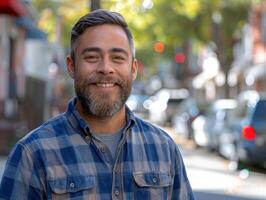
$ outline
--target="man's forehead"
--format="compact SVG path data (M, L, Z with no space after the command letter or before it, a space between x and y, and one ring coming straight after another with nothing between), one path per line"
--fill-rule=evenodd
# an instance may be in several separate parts
M87 28L81 36L77 39L76 43L76 47L81 49L78 50L82 51L87 48L98 48L103 51L121 51L121 49L127 52L127 53L131 52L129 41L125 32L121 27L117 25L113 25L105 24Z
M122 41L128 41L128 38L126 33L123 28L117 25L109 24L105 24L103 25L99 25L91 27L89 27L81 34L80 38L84 37L85 38L88 36L94 37L92 38L88 38L86 39L90 39L93 41L97 40L97 39L101 40L103 37L107 38L112 39L112 37L117 37L114 39L118 39L118 38Z

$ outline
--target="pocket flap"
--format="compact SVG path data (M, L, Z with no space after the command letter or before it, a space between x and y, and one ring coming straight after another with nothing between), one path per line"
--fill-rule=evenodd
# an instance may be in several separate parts
M87 189L90 189L94 187L95 185L95 180L94 176L73 176L75 177L71 177L56 179L48 181L51 188L54 193L61 194L75 192Z
M134 174L133 172L134 179L138 186L143 187L166 187L171 185L172 181L170 174L166 172L135 172Z

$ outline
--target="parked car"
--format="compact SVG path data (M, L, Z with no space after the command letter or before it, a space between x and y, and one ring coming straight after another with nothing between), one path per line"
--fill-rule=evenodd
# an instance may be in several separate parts
M126 103L129 108L138 116L143 118L146 119L148 118L148 110L144 107L144 103L149 97L149 96L144 94L132 93L129 97Z
M219 142L218 144L219 136L219 135L223 130L227 124L228 114L235 108L237 104L235 100L231 99L219 99L212 103L207 109L204 116L199 117L201 118L195 119L194 126L193 126L195 130L193 133L194 133L194 140L196 144L196 145L206 147L210 150L218 150Z
M192 123L193 135L193 139L196 145L200 147L206 147L207 145L208 140L207 139L207 133L204 131L206 131L204 127L206 126L206 116L205 118L204 114L201 114L195 118Z
M228 122L229 117L233 111L237 106L237 101L233 99L220 99L216 101L215 101L212 107L211 113L210 114L207 118L206 129L208 141L207 148L212 151L218 151L219 145L219 136L228 125L229 120Z
M147 100L144 102L144 106L149 112L149 119L150 121L158 124L159 125L165 125L170 124L171 126L172 119L176 111L177 106L185 99L188 98L189 94L188 90L184 89L168 89L164 88L162 89L161 89L152 96Z
M232 114L230 118L230 125L220 134L219 141L219 153L230 160L235 162L238 168L242 168L246 164L257 164L266 166L266 97L261 97L255 93L248 93L251 95L241 95L238 99L238 105Z
M192 139L193 135L192 123L195 118L200 114L200 109L197 104L195 99L193 98L188 98L181 102L177 109L177 111L174 116L172 121L173 127L174 130L184 138L187 139Z

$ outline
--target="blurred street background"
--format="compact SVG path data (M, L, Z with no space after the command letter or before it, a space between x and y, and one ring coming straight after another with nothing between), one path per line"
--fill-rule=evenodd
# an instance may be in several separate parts
M0 177L8 154L15 142L49 118L64 112L68 102L74 95L73 83L66 71L65 59L69 51L71 29L76 20L89 11L101 8L120 12L126 18L133 33L139 65L138 77L134 84L132 94L126 103L136 114L166 130L176 142L182 152L190 181L198 200L266 200L266 0L74 0L0 0Z

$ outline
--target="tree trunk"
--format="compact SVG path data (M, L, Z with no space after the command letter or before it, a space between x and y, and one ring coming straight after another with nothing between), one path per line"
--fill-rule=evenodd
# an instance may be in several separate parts
M100 7L100 0L91 0L90 3L90 9L91 11L95 10L100 9L101 5Z
M213 31L214 41L216 45L216 52L218 59L220 63L221 68L224 73L225 77L224 91L224 95L223 98L229 98L230 94L229 91L230 89L227 81L228 73L230 69L230 63L227 59L225 53L225 49L221 32L220 27L221 29L220 24L214 22L213 25Z

